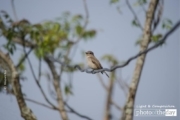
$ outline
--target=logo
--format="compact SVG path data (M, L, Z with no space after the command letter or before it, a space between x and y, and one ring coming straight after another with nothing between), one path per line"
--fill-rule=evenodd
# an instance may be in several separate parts
M4 70L4 88L6 91L7 87L7 72L8 71Z

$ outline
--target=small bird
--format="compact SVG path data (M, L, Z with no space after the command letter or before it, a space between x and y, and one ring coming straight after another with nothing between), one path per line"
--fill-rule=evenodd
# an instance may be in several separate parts
M93 52L91 51L86 51L88 52L84 52L86 53L86 57L88 66L89 67L94 70L102 69L103 68L97 58L95 57ZM107 77L109 77L107 73L104 71L104 74L105 73ZM102 73L103 75L103 72L101 72Z

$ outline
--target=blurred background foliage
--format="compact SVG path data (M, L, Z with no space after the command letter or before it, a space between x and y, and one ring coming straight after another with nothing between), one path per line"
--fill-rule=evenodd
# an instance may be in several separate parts
M58 58L63 62L67 64L72 64L72 59L69 54L70 52L77 43L81 40L85 41L90 40L91 40L96 36L97 32L95 29L87 29L86 27L88 23L88 19L87 16L83 16L79 14L73 16L70 12L66 12L62 13L61 17L55 18L57 19L41 22L43 23L31 24L28 20L24 19L19 21L13 21L12 19L6 11L1 11L0 14L0 35L1 37L5 37L7 40L5 44L3 44L3 48L12 56L17 49L17 44L12 40L15 39L21 39L27 42L29 41L30 42L35 44L36 46L33 51L37 59L39 59L43 58L47 55L49 54L53 55ZM111 67L115 65L119 64L118 60L111 55L104 55L101 60L107 61ZM164 18L161 23L161 27L166 30L172 29L171 28L173 24L171 20L167 18ZM145 0L137 0L134 4L133 2L133 7L142 7L148 4L149 1ZM152 43L156 43L163 37L162 33L159 32L152 35ZM110 5L115 5L117 6L117 10L120 10L119 3L122 1L118 0L110 0ZM23 74L23 72L26 68L24 62L23 62L19 65L18 69L19 73ZM71 73L75 71L75 69L66 67L62 67L62 71L66 72L67 73ZM134 17L131 24L139 29L140 25L137 19L135 18ZM136 45L140 45L142 40L142 35L140 35L140 37L135 43ZM26 54L22 53L21 58L20 56L19 61L23 61L22 60ZM67 84L65 88L66 93L68 93L70 86L68 89ZM84 63L75 63L83 67L84 67ZM84 54L84 51L82 51L82 54ZM28 49L24 47L23 49Z

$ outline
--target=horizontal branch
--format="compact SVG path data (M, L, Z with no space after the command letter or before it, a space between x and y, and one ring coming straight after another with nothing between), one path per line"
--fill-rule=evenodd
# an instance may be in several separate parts
M78 65L73 65L75 66L69 65L66 64L51 56L48 56L51 61L56 62L60 64L65 67L74 68L80 70L82 72L91 73L93 74L105 71L111 72L119 68L125 67L126 66L133 60L144 54L145 54L156 48L164 43L171 33L172 34L180 25L180 19L172 28L172 29L167 32L162 39L157 42L157 43L145 50L129 58L126 62L121 65L118 65L111 68L112 69L105 68L97 70L88 71L88 69L83 69Z

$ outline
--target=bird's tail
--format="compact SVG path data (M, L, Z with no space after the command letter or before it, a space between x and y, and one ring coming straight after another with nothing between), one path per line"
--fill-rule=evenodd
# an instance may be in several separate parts
M104 72L108 78L109 78L108 74L104 71ZM102 72L101 72L102 74L104 73Z

